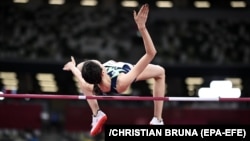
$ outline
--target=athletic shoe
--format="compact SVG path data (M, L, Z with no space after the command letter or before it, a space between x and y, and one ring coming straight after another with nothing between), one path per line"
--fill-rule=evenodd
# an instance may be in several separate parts
M106 114L101 111L98 111L96 116L93 116L92 118L92 122L91 126L92 124L92 130L91 128L90 135L93 136L94 136L98 134L102 131L102 127L105 122L106 122L107 118Z
M164 125L164 124L163 120L159 120L155 117L154 116L150 122L150 125Z

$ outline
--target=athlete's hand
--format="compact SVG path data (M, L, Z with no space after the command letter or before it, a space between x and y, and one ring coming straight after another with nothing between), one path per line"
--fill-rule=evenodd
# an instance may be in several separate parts
M134 10L133 15L134 15L134 19L137 25L138 29L142 29L146 27L145 25L146 23L149 11L149 5L147 4L143 4L138 13Z
M70 69L76 66L75 60L73 56L71 56L71 61L70 61L64 65L63 70L67 71L72 70Z

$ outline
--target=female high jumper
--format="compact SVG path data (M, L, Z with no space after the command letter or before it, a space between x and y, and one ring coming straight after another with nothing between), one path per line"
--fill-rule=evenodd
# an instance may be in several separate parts
M144 3L141 7L138 13L135 10L133 13L134 19L136 23L143 40L145 50L145 54L140 58L136 64L132 64L125 62L117 62L113 60L110 60L102 64L99 60L88 60L80 63L76 65L74 58L72 56L70 61L64 65L63 70L72 72L79 82L83 94L87 96L96 95L112 92L118 93L122 93L133 83L137 81L145 80L153 78L155 82L152 93L153 97L165 97L165 69L158 65L150 64L154 58L157 52L154 45L146 26L146 22L148 17L149 9L149 5ZM103 125L107 121L107 116L100 108L96 99L88 99L87 101L91 109L93 115L92 118L92 128L90 132L90 135L94 136L100 133ZM148 123L151 125L164 125L164 122L162 118L162 114L164 102L163 100L154 100L154 114L152 120Z

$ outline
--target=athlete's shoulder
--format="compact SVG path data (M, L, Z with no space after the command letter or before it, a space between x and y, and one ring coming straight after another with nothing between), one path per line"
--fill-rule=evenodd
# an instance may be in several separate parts
M104 63L102 64L105 66L112 66L117 63L117 62L113 60L109 60Z
M82 69L84 62L82 62L76 65L76 66L79 70L83 70Z
M116 67L121 68L125 65L129 65L132 66L130 63L118 61L110 60L106 62L103 64L103 66L108 67Z

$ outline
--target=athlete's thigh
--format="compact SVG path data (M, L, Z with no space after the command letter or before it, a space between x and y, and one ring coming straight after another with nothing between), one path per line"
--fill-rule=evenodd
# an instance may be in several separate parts
M158 65L153 64L149 64L143 71L136 79L136 81L145 80L152 78L155 78L161 75L163 74L161 73L165 73L165 72L164 68Z

